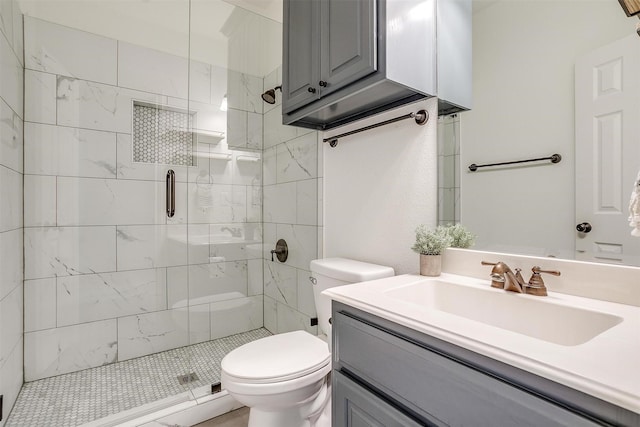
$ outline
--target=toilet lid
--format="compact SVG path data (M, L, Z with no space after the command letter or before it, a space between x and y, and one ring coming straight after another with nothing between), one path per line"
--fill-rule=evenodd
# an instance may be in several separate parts
M243 381L255 383L267 383L298 378L313 372L330 363L331 356L326 342L304 331L296 331L275 335L257 340L244 345L228 353L222 361L222 370L227 374Z

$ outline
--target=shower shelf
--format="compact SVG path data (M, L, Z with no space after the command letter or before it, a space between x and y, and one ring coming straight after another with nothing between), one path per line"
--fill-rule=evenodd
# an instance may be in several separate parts
M260 161L260 157L250 156L243 155L239 155L238 157L237 155L237 161L256 162Z
M211 153L207 155L204 156L216 160L222 160L229 161L232 159L232 155L231 154L215 153Z

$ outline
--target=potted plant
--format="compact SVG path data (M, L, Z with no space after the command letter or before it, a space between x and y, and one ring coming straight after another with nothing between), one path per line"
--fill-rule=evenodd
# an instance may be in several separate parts
M452 244L452 238L447 227L441 226L437 226L434 230L430 230L424 225L419 225L416 229L416 241L411 249L420 254L420 274L426 276L439 276L441 273L441 255L444 250Z
M465 227L460 224L456 224L454 225L450 225L446 228L452 240L450 246L454 248L462 248L466 249L469 248L474 244L476 236L466 229Z

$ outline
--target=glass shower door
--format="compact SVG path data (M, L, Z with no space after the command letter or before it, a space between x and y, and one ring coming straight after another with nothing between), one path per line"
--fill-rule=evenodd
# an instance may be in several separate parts
M179 383L178 376L189 372L187 350L180 350L190 344L187 278L189 259L188 222L188 183L198 176L197 142L192 131L196 117L189 109L189 2L185 0L154 2L99 2L24 2L25 112L24 182L25 196L25 267L24 394L39 403L37 413L45 425L81 424L183 393L189 388ZM167 215L167 196L174 193L173 215ZM22 405L14 410L18 426ZM24 410L34 416L33 401ZM26 425L39 424L32 417Z
M266 109L260 94L280 84L281 24L222 0L203 0L52 2L43 0L21 2L24 8L25 110L24 139L24 362L25 384L8 425L76 425L107 417L115 423L208 393L220 377L220 361L232 348L270 334L264 323L263 263L265 256L262 215L264 113L271 111L268 121L277 118L273 105ZM295 286L296 272L282 279ZM271 156L270 172L275 170L276 158Z
M229 351L247 342L270 335L263 327L263 271L262 206L263 94L265 77L280 65L281 25L260 15L223 1L191 0L191 61L189 109L195 116L193 132L197 140L198 170L189 176L188 191L189 238L188 295L191 353L191 371L199 379L191 384L195 396L211 393L211 385L220 381L220 362Z

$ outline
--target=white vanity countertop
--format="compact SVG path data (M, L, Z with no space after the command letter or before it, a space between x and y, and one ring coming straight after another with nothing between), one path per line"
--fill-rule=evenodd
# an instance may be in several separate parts
M389 297L385 292L417 283L426 286L438 286L438 281L450 281L503 293L508 291L490 288L490 281L443 273L440 277L432 278L415 275L405 275L328 289L323 293L332 299L503 362L576 389L640 414L640 307L551 292L547 297L540 297L511 293L513 298L525 298L544 299L548 302L614 315L623 318L622 322L601 333L588 341L575 345L560 345L442 311L427 308L418 301L411 302ZM515 318L513 322L537 322L537 318Z

